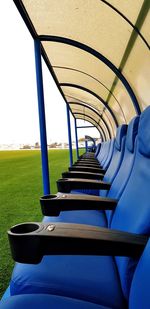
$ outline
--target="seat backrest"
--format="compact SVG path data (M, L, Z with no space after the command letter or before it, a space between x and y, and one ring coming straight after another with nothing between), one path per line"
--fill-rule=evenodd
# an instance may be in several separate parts
M101 147L101 143L99 143L96 148L95 155L95 157L96 159L100 151Z
M110 143L110 141L107 141L103 143L103 145L102 149L97 157L98 160L101 165L102 160L106 159L105 158L108 154Z
M145 309L149 309L150 307L150 238L139 261L134 274L131 286L130 294L129 299L129 309L141 309L141 308Z
M138 133L137 140L137 148L133 167L132 172L114 213L111 224L111 228L140 234L150 234L150 106L143 111L140 117ZM127 257L115 257L117 265L123 292L125 297L128 299L130 287L133 275L137 261Z
M103 181L105 181L111 183L112 183L113 180L118 172L119 169L124 155L125 144L127 129L127 125L124 124L124 125L119 126L117 130L117 133L114 146L113 156L110 164L104 176ZM100 195L102 196L106 196L107 192L108 191L100 190Z
M102 167L107 158L109 154L111 142L111 140L108 140L106 143L105 150L105 154L100 163L101 165Z
M139 123L139 116L135 116L130 122L128 126L126 138L125 150L123 159L121 165L117 174L113 181L110 189L107 195L107 197L109 197L119 199L128 181L131 174L134 162L135 157L136 149L135 145L137 144L135 141L137 136ZM106 211L106 214L108 222L108 226L110 226L110 223L113 215L113 211Z
M98 153L96 158L98 159L96 160L100 160L101 155L102 156L104 149L105 142L102 142L101 144L100 151Z
M110 143L110 146L108 156L102 166L104 170L108 170L106 169L108 168L112 158L114 147L115 139L112 139Z

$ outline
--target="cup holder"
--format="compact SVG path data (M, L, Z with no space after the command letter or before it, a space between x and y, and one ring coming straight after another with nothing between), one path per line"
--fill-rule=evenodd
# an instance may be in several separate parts
M55 194L48 194L50 195L45 195L40 198L40 200L49 200L54 199L59 197Z
M19 224L11 228L10 231L15 234L25 234L33 232L39 229L41 227L36 223L22 223L24 224Z
M73 179L71 178L67 179L69 178L62 178L58 180L57 183L57 187L59 192L64 193L69 193L71 191L70 187L70 183L74 182L73 181Z

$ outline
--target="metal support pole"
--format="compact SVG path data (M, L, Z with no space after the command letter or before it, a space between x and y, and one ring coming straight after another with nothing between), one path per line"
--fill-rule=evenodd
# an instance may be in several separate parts
M85 141L85 147L86 153L88 150L88 143L86 139Z
M66 105L67 115L67 119L68 133L69 148L70 163L70 168L73 164L73 160L72 145L71 131L70 116L69 107L67 103Z
M76 151L77 159L79 159L79 154L78 141L77 128L77 121L75 117L74 121L75 125L75 132L76 146Z
M38 101L39 121L40 133L41 149L42 169L43 184L43 188L44 194L50 194L50 186L49 175L48 158L47 141L46 126L45 113L44 98L43 81L42 72L41 53L41 44L39 40L35 40L34 42L35 52L35 61L36 73L37 91Z

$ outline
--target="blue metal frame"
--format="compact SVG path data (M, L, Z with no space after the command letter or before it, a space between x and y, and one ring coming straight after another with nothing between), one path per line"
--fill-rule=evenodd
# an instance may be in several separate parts
M68 70L78 72L87 76L91 78L97 82L105 88L113 97L119 106L120 109L124 118L125 123L127 123L124 113L124 112L120 103L115 96L108 87L99 80L91 75L83 71L73 68L61 66L54 66L56 65L52 66L55 69L56 68ZM80 100L81 102L86 103L84 102ZM68 95L67 95L68 97L70 96Z
M91 90L88 88L84 87L81 85L74 84L70 83L60 83L59 85L62 87L67 87L79 89L86 92L91 94L93 96L97 98L104 106L104 108L108 108L107 109L111 115L115 123L116 127L118 127L119 126L118 121L115 115L111 109L103 99L102 97L95 92Z
M39 120L40 134L41 146L41 150L42 168L43 186L43 190L44 194L50 194L50 187L49 172L48 157L47 142L46 125L45 112L44 99L43 80L42 71L41 52L41 43L38 39L34 41L35 59L36 74L37 90L38 102Z
M67 118L68 135L69 147L69 152L70 164L70 168L73 164L73 158L72 145L71 130L70 116L70 112L68 104L66 104Z
M102 116L103 115L100 115L98 111L92 107L87 104L82 103L70 102L69 101L69 106L72 105L79 105L84 107L90 110L95 113L99 118L100 116L100 119L98 123L97 123L99 127L100 122L101 120L104 124L104 127L105 125L108 132L110 139L112 138L110 129L107 123ZM84 112L87 117L89 115L85 113L85 109L84 108ZM110 120L109 122L111 127L112 127L111 124ZM108 116L106 114L106 116L108 119L109 120ZM113 132L113 127L112 130Z
M88 150L88 143L86 139L85 141L85 147L86 153Z
M92 136L86 135L85 138L87 141L87 152L88 150L88 141L92 141L93 143L93 144L94 149L96 145L94 138L90 137Z
M106 57L102 54L96 50L85 44L75 40L64 37L55 36L49 35L41 35L37 37L42 41L51 41L59 43L67 44L68 45L73 46L91 54L95 57L97 58L108 66L117 76L123 84L127 91L129 95L134 106L135 110L138 115L140 115L141 112L140 107L135 94L133 90L125 77L119 69Z
M84 116L84 120L86 115L86 118L89 118L85 120L93 124L95 123L95 127L99 132L101 136L101 131L102 131L104 136L104 140L107 140L106 134L102 127L99 125L98 126L94 119L90 116L88 116L83 113L74 113L74 115L76 118L77 119L82 119L77 116L80 115Z
M79 159L79 154L78 141L77 127L77 121L75 117L74 119L75 128L75 132L76 146L76 151L77 159Z
M87 126L79 126L76 128L94 128L92 127L96 128L95 127L94 125L91 125Z
M137 99L131 87L128 82L119 70L119 69L116 68L114 64L109 61L109 59L108 59L97 51L84 44L71 39L54 36L45 35L39 36L38 35L24 6L23 5L22 1L14 0L13 0L31 34L34 39L37 38L41 40L60 42L61 43L68 44L81 49L91 54L96 57L107 65L118 77L121 80L130 96L136 111L138 115L139 114L141 113L140 107L138 103ZM138 28L133 25L130 20L112 5L107 2L109 1L101 0L102 2L111 7L111 9L115 9L115 11L129 23L143 40L149 49L149 46L145 39L140 32ZM58 81L47 56L45 52L44 48L42 48L42 54L47 65L55 81L57 86L63 97L65 99L64 95L59 85Z

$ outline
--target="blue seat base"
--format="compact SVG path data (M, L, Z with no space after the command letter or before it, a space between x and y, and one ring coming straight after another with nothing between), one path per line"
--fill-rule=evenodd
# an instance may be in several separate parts
M45 216L43 220L43 222L60 222L71 223L75 223L91 225L103 227L107 227L107 220L104 212L102 211L91 210L89 211L62 211L58 217L51 217Z
M99 305L94 304L83 301L71 299L71 298L60 297L52 295L34 294L26 295L20 295L11 297L8 299L0 303L0 309L15 309L19 308L24 309L28 308L45 309L55 308L60 309L64 309L68 308L75 309L110 309L110 308Z
M107 306L118 308L123 308L124 301L117 270L113 257L103 256L44 256L40 264L34 265L21 264L17 263L14 269L10 286L11 295L35 293L40 293L51 294L79 299Z

